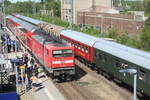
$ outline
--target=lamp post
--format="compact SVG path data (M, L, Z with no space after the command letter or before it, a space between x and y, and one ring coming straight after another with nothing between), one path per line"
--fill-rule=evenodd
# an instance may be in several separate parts
M136 85L137 81L136 83L137 79L137 70L135 69L122 69L124 70L119 70L119 72L124 73L129 73L134 75L134 93L133 100L136 100L136 87L137 83Z
M5 2L4 4L5 0L2 0L2 4L3 14L3 27L6 27L6 23L5 14Z

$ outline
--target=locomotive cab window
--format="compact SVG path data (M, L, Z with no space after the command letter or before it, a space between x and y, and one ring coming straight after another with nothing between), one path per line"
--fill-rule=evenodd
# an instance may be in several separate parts
M142 70L140 70L139 73L139 78L138 76L139 80L141 80L145 81L146 76L146 72Z
M53 57L71 57L72 55L72 50L54 50L53 53Z

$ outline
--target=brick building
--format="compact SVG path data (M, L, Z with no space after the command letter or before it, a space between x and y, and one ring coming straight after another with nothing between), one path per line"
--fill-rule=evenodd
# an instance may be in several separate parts
M65 20L74 24L78 23L77 22L77 12L82 10L91 9L91 8L93 9L98 6L102 7L104 9L102 10L107 9L108 9L112 8L111 1L113 0L61 0L61 19L64 20Z
M144 20L142 20L138 18L136 18L135 14L119 14L105 13L95 12L85 11L81 11L77 13L77 24L83 25L94 26L98 28L102 28L103 33L104 32L108 30L110 28L116 29L120 34L123 33L128 32L126 33L132 34L136 34L141 33L142 30L144 26Z

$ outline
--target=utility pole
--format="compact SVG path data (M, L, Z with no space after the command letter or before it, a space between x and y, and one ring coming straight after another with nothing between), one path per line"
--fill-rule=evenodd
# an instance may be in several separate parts
M43 12L45 15L46 11L45 0L43 0Z
M33 16L37 15L36 14L36 6L35 1L31 1L33 2L33 6L32 10L33 12Z
M71 8L69 12L70 12L70 16L69 20L70 18L69 25L70 23L69 27L72 28L73 20L73 15L74 11L73 13L74 9L74 0L69 1L71 2Z

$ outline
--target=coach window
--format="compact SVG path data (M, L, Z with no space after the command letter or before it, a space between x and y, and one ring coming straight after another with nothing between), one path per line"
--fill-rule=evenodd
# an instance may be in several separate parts
M148 82L150 85L150 73L148 76Z
M139 80L141 80L145 81L146 73L145 71L141 70L139 72Z
M72 43L72 46L74 46L74 43Z
M106 62L107 60L107 59L106 55L103 55L103 61Z
M118 60L116 60L116 67L121 67L121 62Z
M84 48L82 46L81 50L84 52Z
M85 50L86 54L87 53L89 52L87 47Z
M75 43L71 42L71 45L74 46L74 44Z
M125 69L126 67L127 69L128 65L127 63L123 63L122 62L121 67Z
M79 44L78 47L79 51L81 48Z
M77 44L75 44L75 48L77 48Z

